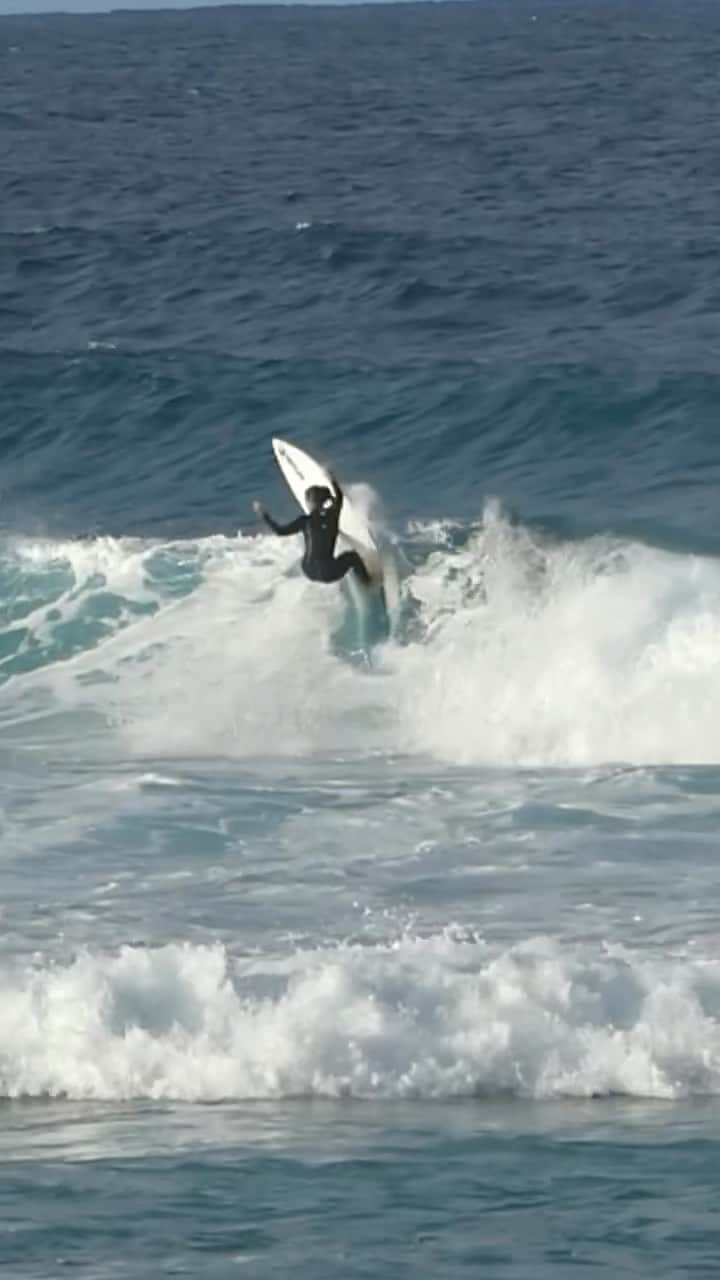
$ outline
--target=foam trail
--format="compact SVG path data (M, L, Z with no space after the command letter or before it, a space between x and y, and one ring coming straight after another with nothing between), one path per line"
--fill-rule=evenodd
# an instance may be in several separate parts
M233 963L221 947L173 945L153 950L125 947L116 955L85 953L68 966L0 972L0 1014L5 1032L0 1062L0 1095L7 1097L66 1096L79 1099L161 1098L191 1100L329 1097L440 1099L505 1095L539 1099L606 1095L666 1099L720 1093L720 962L606 953L586 954L539 939L493 955L478 941L456 937L451 930L430 938L405 937L386 947L346 947L298 955L285 961Z
M2 716L5 728L46 720L54 712L91 714L120 737L123 751L177 755L256 755L259 746L272 754L294 754L328 740L328 719L338 718L365 691L352 682L352 668L334 654L333 637L342 627L349 608L344 592L314 587L298 571L296 550L276 538L207 539L198 543L95 546L27 544L19 552L43 573L59 563L71 582L63 588L68 607L61 614L54 601L30 634L35 665L12 676L4 690ZM137 612L112 607L99 628L83 614L100 592L100 600L120 598ZM360 743L367 718L365 704L356 727ZM120 593L132 580L133 596L122 597ZM72 635L70 651L58 642ZM77 734L87 734L87 718Z

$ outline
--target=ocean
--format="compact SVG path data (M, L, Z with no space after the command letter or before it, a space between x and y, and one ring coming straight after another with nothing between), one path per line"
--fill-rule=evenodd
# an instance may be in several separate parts
M476 3L220 9L0 18L0 1263L6 1280L285 1277L301 1280L578 1280L582 1277L713 1277L720 1275L717 1163L720 1153L720 520L720 105L720 12L708 1L490 0ZM306 581L297 539L276 539L252 513L255 498L282 521L297 513L270 448L278 434L332 463L352 498L369 506L401 576L402 600L388 635L347 590Z

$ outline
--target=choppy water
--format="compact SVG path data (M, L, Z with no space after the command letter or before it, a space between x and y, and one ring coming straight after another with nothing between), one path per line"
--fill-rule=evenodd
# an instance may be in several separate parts
M720 1122L720 967L717 864L720 803L720 623L717 93L720 21L713 6L523 3L0 19L0 513L0 1096L0 1258L8 1277L195 1275L452 1277L717 1276L720 1260L715 1190ZM260 495L279 518L294 511L269 449L278 433L329 458L363 501L374 495L403 575L403 605L391 639L365 629L349 594L304 581L295 544L274 539L251 519L250 499Z

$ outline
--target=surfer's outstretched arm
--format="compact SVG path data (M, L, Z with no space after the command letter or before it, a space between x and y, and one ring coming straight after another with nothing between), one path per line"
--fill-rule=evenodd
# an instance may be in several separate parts
M282 537L294 535L302 531L307 518L303 513L285 525L280 524L273 519L260 503L254 503L254 509L258 515L260 515L271 530L277 535Z
M277 535L283 537L290 536L301 532L307 519L306 515L301 515L286 525L282 525L276 522L267 512L263 512L263 518L271 530Z

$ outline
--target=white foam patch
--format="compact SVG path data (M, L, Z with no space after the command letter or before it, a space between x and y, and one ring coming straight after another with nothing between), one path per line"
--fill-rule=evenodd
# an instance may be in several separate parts
M154 951L127 947L115 956L84 954L67 967L0 971L0 1014L4 1031L0 1062L0 1094L7 1097L66 1096L77 1099L161 1098L197 1101L306 1097L408 1098L439 1099L507 1094L536 1099L621 1095L665 1100L720 1092L720 961L657 960L629 953L584 955L542 939L493 955L478 941L458 939L449 931L432 938L405 938L387 947L347 947L301 955L286 963L233 964L221 947L168 946Z
M352 703L352 674L331 653L331 637L345 606L338 592L311 585L295 571L299 551L262 537L254 547L209 565L203 583L172 614L156 620L149 632L152 645L140 654L135 648L117 671L116 720L133 751L187 755L221 754L228 755L297 754L322 742L334 717L332 709Z
M101 538L90 540L69 540L57 542L42 539L16 540L10 544L3 585L5 607L12 611L8 632L22 632L22 642L0 660L0 670L10 671L19 656L33 654L38 665L42 666L44 654L54 651L59 637L66 637L74 626L78 631L84 620L96 625L103 635L132 624L139 611L150 611L157 602L158 591L152 588L148 579L148 562L152 553L148 545L136 539ZM115 597L120 607L110 605L110 597Z
M422 640L392 657L399 691L398 745L410 750L426 750L453 762L513 765L584 765L603 761L715 763L720 759L720 565L717 561L599 538L577 543L545 544L489 508L478 531L458 550L442 547L430 554L410 580L423 628Z
M104 583L120 591L145 591L144 564L150 548L148 543L138 539L102 537L95 539L69 539L58 541L46 539L17 539L12 544L12 549L18 560L41 570L59 568L68 570L74 589L79 590L91 580L101 576Z

